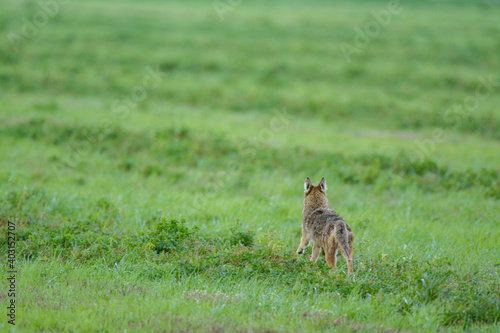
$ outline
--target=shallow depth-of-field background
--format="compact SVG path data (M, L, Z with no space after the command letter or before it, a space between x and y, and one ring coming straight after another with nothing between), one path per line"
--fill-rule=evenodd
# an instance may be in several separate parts
M373 20L372 11L387 10L388 2L332 1L220 1L221 18L212 1L72 1L52 7L47 21L34 29L25 26L43 10L39 2L6 0L0 3L0 211L2 270L7 272L7 222L17 225L16 331L100 332L205 331L212 332L337 331L495 331L499 330L500 200L500 4L475 1L401 1L401 10L348 60L341 51L342 42L355 46L355 29ZM316 185L325 176L331 206L349 222L355 233L354 276L348 279L343 259L334 275L322 258L315 264L295 254L300 238L303 183L308 175ZM7 331L8 284L4 273L0 285L0 331ZM23 36L23 28L29 36L12 44L12 36Z

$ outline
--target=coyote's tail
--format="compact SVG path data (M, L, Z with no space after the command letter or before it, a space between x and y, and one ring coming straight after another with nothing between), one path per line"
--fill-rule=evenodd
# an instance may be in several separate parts
M335 267L335 256L337 249L341 252L345 259L348 264L352 262L349 247L347 226L345 222L339 221L329 235L327 235L324 242L325 246L325 255L327 263L332 267Z
M337 225L335 229L335 238L339 245L339 249L344 256L347 262L351 261L351 257L349 251L348 237L348 233L347 226L345 222L341 221Z
M333 230L327 235L325 241L324 240L325 256L328 264L336 270L336 254L337 248L341 253L347 263L349 275L353 274L352 252L350 250L349 240L351 236L351 245L352 247L353 235L348 234L347 224L343 221L338 221Z

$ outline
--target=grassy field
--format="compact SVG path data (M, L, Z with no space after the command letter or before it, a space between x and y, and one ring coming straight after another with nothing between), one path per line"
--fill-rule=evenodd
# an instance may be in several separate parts
M497 332L500 328L500 111L500 4L459 1L401 2L399 10L360 47L356 26L363 31L374 19L372 12L388 11L388 2L370 1L232 1L72 1L49 8L44 22L39 2L5 0L0 3L0 214L2 266L0 331L36 332L297 332L302 331L377 332ZM348 221L355 234L353 277L347 277L345 261L339 258L339 272L331 272L323 257L315 264L295 252L300 240L303 182L308 175L316 185L325 176L332 207ZM18 270L15 280L16 326L9 325L8 318L10 263ZM15 261L7 262L9 225L16 227ZM356 46L356 53L346 59L340 45Z

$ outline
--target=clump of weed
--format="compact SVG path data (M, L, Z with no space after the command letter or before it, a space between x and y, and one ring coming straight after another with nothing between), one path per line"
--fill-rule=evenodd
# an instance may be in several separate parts
M149 231L144 234L144 240L146 243L146 247L158 253L165 252L180 251L188 249L186 241L191 239L197 229L190 230L189 228L185 226L185 220L180 221L173 219L168 221L165 217Z
M231 228L230 231L231 232L229 238L231 244L233 245L252 246L254 243L254 236L253 232L249 231L242 230L240 225Z

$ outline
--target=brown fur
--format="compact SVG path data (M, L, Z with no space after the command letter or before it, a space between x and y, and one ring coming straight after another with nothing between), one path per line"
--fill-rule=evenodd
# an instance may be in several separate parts
M302 225L302 238L297 253L302 254L310 241L314 242L310 261L316 261L320 254L322 248L324 249L326 261L336 272L336 259L337 251L339 251L345 259L348 265L349 274L353 273L352 259L354 234L348 223L334 211L330 209L328 200L326 195L327 187L324 177L317 186L312 185L311 181L307 177L305 184Z

